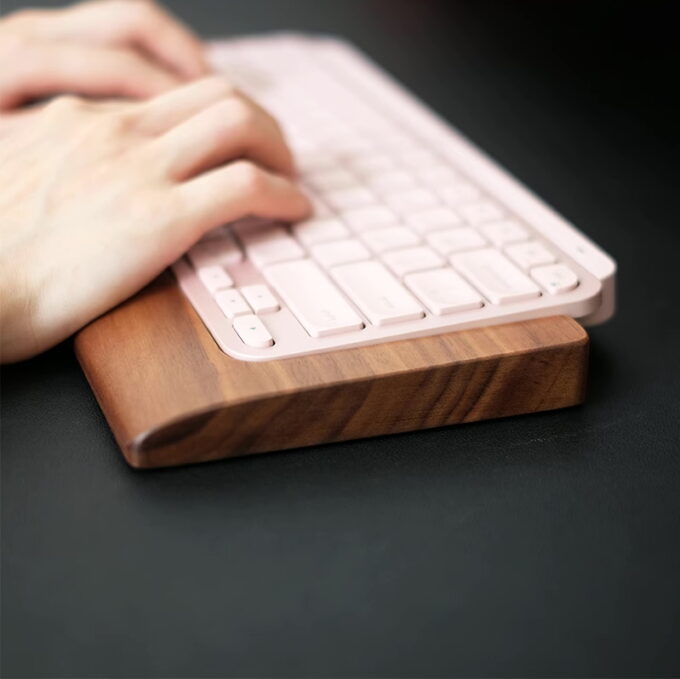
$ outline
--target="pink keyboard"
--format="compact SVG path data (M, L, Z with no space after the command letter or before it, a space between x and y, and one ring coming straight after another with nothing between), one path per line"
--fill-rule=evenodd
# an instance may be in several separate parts
M248 218L208 233L173 268L181 287L223 352L242 360L268 360L556 314L568 314L587 324L602 322L614 312L615 265L612 259L358 52L340 40L292 35L276 35L217 42L211 48L212 62L243 90L264 104L281 122L296 157L302 180L316 208L309 220L291 225Z

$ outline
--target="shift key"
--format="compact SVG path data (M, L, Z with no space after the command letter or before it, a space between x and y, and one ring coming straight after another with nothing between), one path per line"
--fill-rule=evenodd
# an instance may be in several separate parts
M381 263L374 261L367 261L336 267L332 272L335 279L343 290L373 324L379 326L422 318L425 314L420 304Z
M363 321L313 260L300 260L271 265L264 269L264 275L283 300L293 314L309 334L314 337L322 337L362 329L364 325Z

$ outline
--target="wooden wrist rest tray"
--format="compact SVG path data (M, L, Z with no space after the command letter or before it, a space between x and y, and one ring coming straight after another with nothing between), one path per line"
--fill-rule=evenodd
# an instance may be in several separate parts
M588 355L588 335L572 318L561 316L262 363L239 361L222 353L168 272L140 293L80 331L75 340L76 354L129 465L141 468L167 466L488 419L577 405L584 400Z

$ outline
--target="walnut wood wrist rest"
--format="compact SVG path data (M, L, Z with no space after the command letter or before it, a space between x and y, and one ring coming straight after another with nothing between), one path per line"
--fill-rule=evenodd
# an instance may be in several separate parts
M77 356L128 463L139 468L167 466L481 420L572 406L583 401L587 374L588 336L577 321L561 316L263 363L238 361L222 353L170 276L167 272L136 296L83 329L74 340Z

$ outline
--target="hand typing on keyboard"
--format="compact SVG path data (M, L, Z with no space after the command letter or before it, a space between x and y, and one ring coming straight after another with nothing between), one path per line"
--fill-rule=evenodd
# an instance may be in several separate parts
M314 207L314 215L291 224L261 219L243 219L208 232L173 268L181 287L223 351L241 360L271 360L428 335L470 327L565 313L584 319L604 319L613 312L613 262L445 125L343 41L292 34L238 38L213 44L210 56L213 66L276 114L296 155L300 180ZM610 279L606 303L601 280Z
M308 215L309 201L293 184L293 159L277 123L269 114L218 76L209 76L167 91L155 98L139 102L94 102L73 96L59 97L34 111L25 121L10 125L17 113L0 113L0 347L3 361L20 360L48 348L138 290L168 266L210 229L247 215L294 221ZM16 65L3 60L0 96L3 105L52 90L37 86L29 70L7 75ZM84 9L62 17L61 31L75 33L81 29ZM252 304L267 304L255 288L250 297ZM183 30L175 24L175 43L182 38ZM30 82L15 86L25 71ZM56 90L63 84L55 74ZM122 86L116 93L128 93Z

